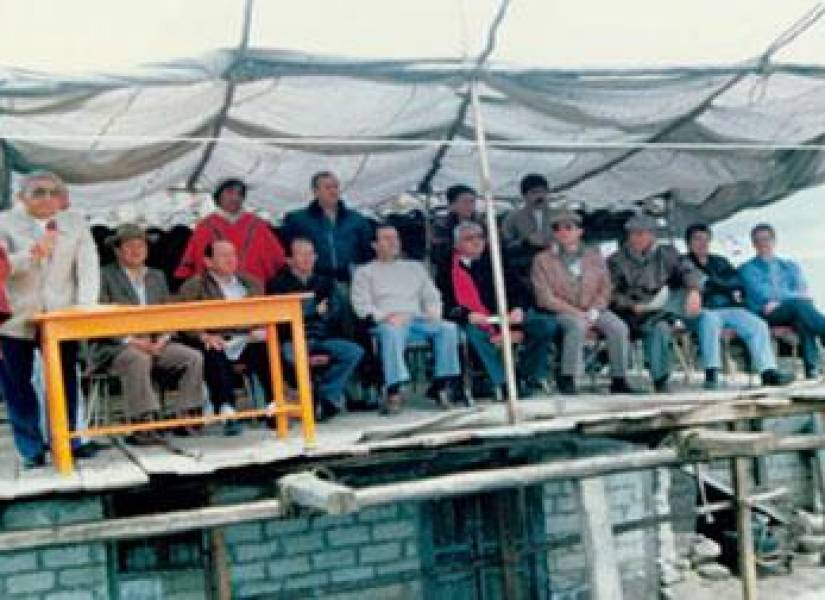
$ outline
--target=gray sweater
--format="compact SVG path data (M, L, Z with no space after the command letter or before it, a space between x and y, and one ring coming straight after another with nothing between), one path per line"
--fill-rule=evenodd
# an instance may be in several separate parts
M442 305L440 295L431 278L422 264L411 260L397 259L392 261L384 261L374 260L356 269L352 281L351 297L353 308L359 318L371 317L377 322L382 321L389 314L394 312L411 314L417 316L422 315L429 309L441 315Z

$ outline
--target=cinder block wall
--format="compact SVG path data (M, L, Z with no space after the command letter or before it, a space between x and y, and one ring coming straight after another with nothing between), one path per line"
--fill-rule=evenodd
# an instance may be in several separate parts
M109 598L107 571L106 546L102 543L91 543L52 547L35 550L0 553L0 597L12 599L53 600L105 600ZM4 505L0 510L0 521L3 531L10 531L97 520L104 516L100 497L90 496L74 499L22 501Z

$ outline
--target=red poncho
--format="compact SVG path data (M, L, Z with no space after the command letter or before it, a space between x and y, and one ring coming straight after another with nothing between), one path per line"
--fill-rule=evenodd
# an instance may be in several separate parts
M204 252L208 244L216 240L227 240L233 243L238 252L239 260L239 271L256 278L261 282L266 282L274 276L286 262L283 248L266 221L248 212L244 212L233 224L218 213L211 214L197 225L189 241L180 264L174 273L176 277L184 279L205 271Z

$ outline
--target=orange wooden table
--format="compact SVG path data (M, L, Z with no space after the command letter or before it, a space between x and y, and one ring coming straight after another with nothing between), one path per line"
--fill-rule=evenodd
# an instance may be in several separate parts
M233 300L215 300L143 306L112 305L68 309L36 315L33 319L40 327L47 405L53 462L58 472L68 474L74 470L70 444L71 438L85 436L118 435L144 430L172 428L183 425L198 425L227 419L222 416L171 419L149 423L107 426L75 431L69 431L59 345L64 341L193 330L264 326L270 363L275 409L240 411L230 418L242 419L271 415L275 416L277 436L287 437L290 417L301 419L305 444L314 445L315 429L307 346L305 336L301 301L307 294L286 294ZM299 404L286 404L285 399L277 329L278 322L291 324Z

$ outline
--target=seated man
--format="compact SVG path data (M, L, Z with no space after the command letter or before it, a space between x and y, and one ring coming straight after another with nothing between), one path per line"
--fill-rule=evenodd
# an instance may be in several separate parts
M476 211L477 192L467 185L459 184L449 187L445 193L448 204L448 213L433 222L432 238L430 252L430 260L438 269L449 264L453 252L454 242L454 231L457 226L463 223L477 223L482 226L481 219Z
M454 323L441 320L442 306L440 294L421 263L400 258L400 239L396 229L389 225L380 225L375 232L374 248L377 258L355 270L352 286L352 305L357 316L372 323L379 342L386 397L383 413L394 414L400 411L402 404L401 385L409 380L410 376L404 357L407 341L425 338L433 343L435 360L434 379L426 394L443 407L467 402L459 375L458 332Z
M198 341L203 353L205 380L215 414L230 416L235 413L235 403L233 363L241 363L256 375L269 401L273 398L269 362L263 328L246 331L191 332L187 334ZM238 254L232 242L225 240L217 240L206 246L204 260L207 270L204 274L192 277L183 284L178 293L178 300L185 301L228 299L239 299L263 294L262 285L253 278L238 272L239 264ZM237 435L243 430L238 420L227 420L224 429L225 435Z
M761 375L762 384L772 386L789 384L793 376L777 370L768 327L765 322L741 306L743 287L742 282L737 272L728 260L720 255L710 253L711 230L705 224L694 224L687 228L685 238L689 251L685 258L703 274L702 291L703 309L698 317L687 321L689 326L697 332L701 357L705 371L705 388L718 389L718 372L721 366L720 339L723 328L731 328L747 346L753 368Z
M610 393L636 393L629 385L626 378L629 359L628 327L621 319L608 309L612 288L606 262L597 248L587 247L580 241L583 233L580 214L564 210L556 213L551 220L557 247L548 249L538 254L533 264L531 277L538 306L554 314L562 330L562 355L558 391L563 394L576 394L575 378L582 372L583 348L587 332L592 329L604 335L607 340L612 380Z
M439 271L438 286L444 297L446 318L459 324L465 333L471 348L480 360L493 385L496 396L502 398L506 396L506 378L498 348L500 344L500 329L489 321L498 317L498 311L491 264L485 253L485 238L483 229L477 223L463 222L454 229L454 249L450 266ZM549 350L553 340L556 325L552 318L533 310L529 291L524 289L516 278L507 282L509 320L515 336L525 338L518 366L519 395L529 395L532 388L549 387L546 382L549 372Z
M358 365L364 353L359 345L341 337L341 322L344 316L343 302L333 278L313 273L316 259L313 242L309 238L294 237L290 244L287 265L276 278L267 283L267 293L275 294L305 292L313 293L313 298L304 301L304 320L309 352L324 354L330 357L330 364L322 374L319 389L315 390L317 394L316 403L319 422L337 414L344 407L344 387ZM290 363L294 363L294 355L292 346L287 333L280 336L284 357Z
M188 346L171 341L171 335L131 336L121 340L107 340L92 344L92 361L97 369L108 368L120 377L127 412L133 423L154 420L161 409L158 396L152 385L153 370L164 376L180 374L175 409L179 416L194 416L203 405L203 359L198 351ZM119 227L107 243L114 248L117 262L102 268L100 302L104 304L122 304L149 305L167 302L170 295L163 272L145 267L148 249L145 231L137 225L126 224ZM155 431L135 432L128 440L135 443L151 443L157 439ZM184 428L176 431L184 435L190 431Z
M612 308L628 325L632 337L639 336L643 338L646 362L649 366L655 392L662 393L669 391L668 381L671 369L672 324L682 311L686 317L697 316L701 309L700 276L688 261L681 260L676 249L672 245L657 244L654 233L657 227L655 219L647 215L639 214L626 221L627 241L607 260L613 285ZM671 291L686 290L684 307L668 307Z
M528 174L520 181L520 190L525 202L523 206L508 213L501 225L502 245L512 266L518 271L528 274L535 255L550 245L553 241L550 219L552 214L549 204L549 186L545 177L539 174Z
M744 286L746 304L750 310L759 315L771 326L792 326L800 337L806 379L816 379L820 373L820 357L816 338L825 341L825 316L814 306L804 277L798 265L790 260L775 256L776 233L770 224L759 224L752 229L750 238L758 255L741 265L739 271Z

